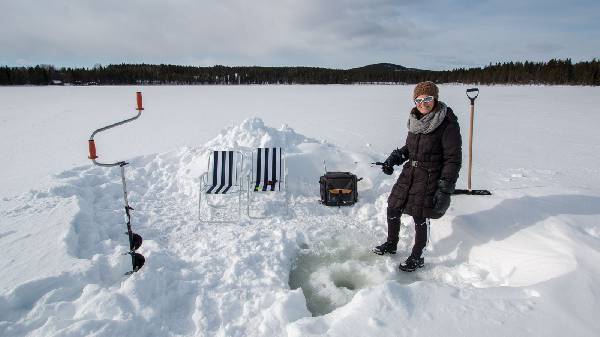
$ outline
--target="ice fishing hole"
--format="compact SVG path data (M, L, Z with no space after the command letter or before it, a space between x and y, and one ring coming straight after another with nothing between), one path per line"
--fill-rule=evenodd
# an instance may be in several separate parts
M386 271L382 269L382 262L365 247L356 241L347 239L329 240L308 246L303 246L290 271L289 284L292 289L301 288L306 299L308 309L314 317L324 315L350 302L355 294L362 289L371 286L382 283L386 276Z
M356 290L356 286L350 281L352 280L340 279L334 279L333 281L334 285L338 288L345 288L349 290Z

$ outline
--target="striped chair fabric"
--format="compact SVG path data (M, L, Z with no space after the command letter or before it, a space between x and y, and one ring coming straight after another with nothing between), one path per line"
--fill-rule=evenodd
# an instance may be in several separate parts
M233 151L213 151L211 167L212 171L208 173L208 178L212 180L205 192L208 194L225 194L230 190L232 186L237 185L237 164L236 166L237 157Z
M279 147L275 147L271 148L257 148L256 157L253 164L253 168L255 173L255 178L254 191L282 191L282 185L283 175L282 168L282 149Z

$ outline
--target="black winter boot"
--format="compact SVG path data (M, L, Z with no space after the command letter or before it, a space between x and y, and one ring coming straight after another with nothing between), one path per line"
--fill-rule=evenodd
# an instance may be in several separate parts
M404 262L399 265L399 269L406 272L410 272L415 271L415 270L424 266L424 258L414 258L416 257L409 256L405 262Z
M376 254L381 255L383 255L387 253L392 254L396 254L397 248L397 243L387 242L387 241L382 244L378 246L374 247L372 251Z

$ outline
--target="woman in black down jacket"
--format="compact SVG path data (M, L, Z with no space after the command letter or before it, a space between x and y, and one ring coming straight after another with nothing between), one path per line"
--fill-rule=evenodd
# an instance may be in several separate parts
M402 171L389 196L387 212L388 234L386 242L374 248L374 252L381 255L388 253L395 255L399 238L400 218L403 213L413 216L415 227L415 242L410 256L398 267L404 271L412 271L424 266L424 260L421 254L427 243L430 218L437 219L443 216L450 204L450 196L454 191L460 168L462 155L460 130L457 118L450 107L438 99L438 87L432 82L428 81L415 85L413 96L415 106L410 112L408 124L408 133L405 146L394 150L383 164L382 169L385 174L390 175L394 172L394 165L403 165Z

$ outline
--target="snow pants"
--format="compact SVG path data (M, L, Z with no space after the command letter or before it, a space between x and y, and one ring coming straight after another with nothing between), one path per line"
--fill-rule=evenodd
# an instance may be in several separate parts
M416 217L412 216L415 224L415 241L412 249L411 256L415 258L420 258L424 249L427 244L429 225L429 219L421 217ZM399 241L400 220L402 213L400 210L387 207L387 215L388 233L387 242L396 243Z

